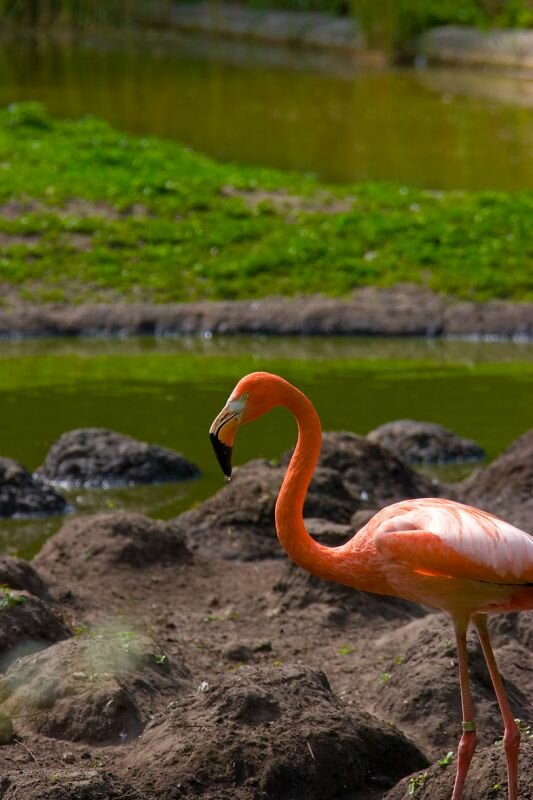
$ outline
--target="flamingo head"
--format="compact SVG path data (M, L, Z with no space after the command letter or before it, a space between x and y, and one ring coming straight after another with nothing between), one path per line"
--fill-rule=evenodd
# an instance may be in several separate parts
M231 459L234 441L240 425L249 422L265 413L279 403L276 382L283 380L271 374L262 372L255 372L244 377L238 382L221 412L217 415L210 428L209 433L216 456L224 474L229 478L232 471Z

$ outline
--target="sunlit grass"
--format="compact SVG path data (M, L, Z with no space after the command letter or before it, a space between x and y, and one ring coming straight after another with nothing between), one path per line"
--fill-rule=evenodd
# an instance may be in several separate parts
M388 184L365 183L331 188L309 177L274 170L217 163L173 142L125 135L92 116L75 121L51 119L39 104L22 104L0 111L0 282L13 287L23 299L41 302L112 300L119 297L160 302L322 293L343 296L362 286L411 282L463 298L532 298L533 239L530 222L533 215L533 192L501 193L432 192Z

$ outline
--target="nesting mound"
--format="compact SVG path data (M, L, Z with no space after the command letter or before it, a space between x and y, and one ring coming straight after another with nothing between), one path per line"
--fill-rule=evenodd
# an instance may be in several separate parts
M484 458L485 454L483 449L475 442L460 436L450 429L435 423L415 421L407 419L393 421L380 426L368 434L368 439L389 449L407 463L418 464L442 464L478 461Z
M141 743L126 758L130 779L137 779L151 798L167 798L178 784L182 798L202 796L206 800L223 800L238 797L284 800L295 797L317 800L352 797L355 790L371 785L385 787L426 761L416 747L391 727L361 712L346 712L333 695L324 674L304 666L287 665L279 667L243 667L237 672L226 676L206 693L197 693L178 701L170 712L147 727Z
M6 555L0 555L0 585L5 585L12 589L26 591L42 599L49 599L49 594L48 589L44 581L32 565L23 559Z
M54 770L53 778L42 770L27 773L5 774L0 779L0 795L3 800L57 800L120 800L121 798L134 797L136 793L124 784L119 782L114 778L94 769L69 771L65 770Z
M67 583L91 576L108 575L110 569L142 568L154 563L177 562L189 562L190 555L182 536L173 523L153 520L140 514L119 512L77 518L69 521L52 537L45 544L34 562L44 574L58 580L64 577Z
M324 435L321 455L307 494L304 509L304 516L330 520L340 523L349 523L354 513L360 510L376 509L391 502L411 497L438 495L439 487L430 480L416 473L387 450L357 435L348 433L329 433ZM276 538L274 523L274 507L292 450L282 455L281 466L275 466L264 460L254 460L235 470L231 482L210 498L195 508L181 515L176 521L180 528L188 534L191 547L226 558L237 558L248 560L281 556L283 551Z
M492 800L501 796L507 797L507 784L506 767L503 747L498 743L490 747L477 750L471 763L464 791L463 800ZM418 800L448 800L452 796L456 764L453 760L449 765L437 765L404 779L385 795L384 800L405 800L406 797L413 796ZM523 738L519 766L519 797L528 800L533 797L533 739Z
M456 646L452 625L446 615L434 613L379 638L371 659L379 665L380 680L368 680L371 670L363 677L365 696L373 699L372 708L380 717L390 720L428 752L440 753L456 749L461 729L461 708ZM492 685L477 637L472 629L468 636L469 668L479 740L483 744L490 744L503 732L503 724ZM505 654L498 652L497 657L511 705L517 717L527 719L529 715L527 693L533 686L526 686L522 680L519 688L507 679L507 663L514 661L524 667L529 659L528 651L515 642L511 651ZM421 720L431 720L430 724L421 724Z
M131 437L103 428L84 428L66 432L51 447L42 466L35 473L40 479L68 487L102 487L185 480L199 476L199 468L186 460L182 455L164 447L135 440Z
M188 540L192 548L204 551L210 555L216 554L225 558L240 558L244 560L281 556L283 552L277 540L274 525L274 508L285 471L264 460L254 460L235 470L232 480L214 495L195 508L181 515L175 520L180 529L188 534ZM306 500L304 512L313 516L328 517L347 522L350 517L352 502L351 497L333 470L317 468Z
M513 442L509 448L486 468L477 470L461 483L456 486L461 497L465 502L481 507L526 531L533 532L533 428Z
M300 609L317 604L328 606L330 613L324 616L324 622L342 624L348 616L354 615L364 620L408 620L425 615L426 610L417 604L395 597L388 597L356 590L337 583L319 579L287 560L284 568L284 572L273 588L280 595L281 610ZM321 543L330 546L336 546L342 544L353 535L352 526L338 525L321 520L306 520L307 529L312 536Z
M148 719L160 706L188 688L189 672L183 664L170 661L151 640L130 630L111 632L97 630L61 642L36 655L26 657L14 664L0 683L0 700L3 711L13 717L19 730L28 730L54 738L102 744L117 744L129 741L139 735Z
M70 636L70 632L66 626L42 600L23 591L12 590L7 587L0 587L0 671L3 671L18 658L43 649L55 642L65 639Z
M320 467L332 469L338 474L353 500L351 513L362 508L378 508L390 503L409 498L428 496L439 496L439 484L417 473L387 449L363 436L348 432L328 432L323 435L321 452L318 463ZM281 458L281 465L288 464L293 451L289 449ZM324 516L317 513L309 516Z
M63 513L67 507L67 501L52 488L40 484L23 466L9 458L0 457L0 517L29 517L33 516Z

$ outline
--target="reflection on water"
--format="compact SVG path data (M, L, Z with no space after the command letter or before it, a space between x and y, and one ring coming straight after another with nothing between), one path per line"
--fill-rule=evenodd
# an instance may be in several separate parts
M14 458L33 470L41 464L50 446L64 431L79 427L106 427L177 449L202 469L202 478L184 483L113 490L75 491L67 496L81 514L122 508L136 510L163 518L172 517L219 489L224 482L211 450L207 430L240 376L257 369L279 373L302 388L316 404L325 430L351 430L362 434L391 419L410 418L439 422L482 444L491 459L531 425L531 399L533 387L533 344L523 343L395 339L230 337L158 339L144 338L123 340L41 340L0 343L0 455ZM240 431L233 461L237 465L255 457L276 458L295 442L295 424L285 410L276 409L259 422ZM58 528L63 518L0 522L0 549L30 555ZM445 480L461 477L464 470L438 470Z
M96 41L53 42L42 39L7 40L0 53L0 103L29 99L43 100L56 115L99 114L123 129L174 138L217 158L315 172L327 180L343 182L364 179L398 181L431 188L483 188L506 189L529 188L533 185L533 100L524 79L450 70L362 70L333 58L235 43L206 41L184 36L170 39L115 41L112 46Z

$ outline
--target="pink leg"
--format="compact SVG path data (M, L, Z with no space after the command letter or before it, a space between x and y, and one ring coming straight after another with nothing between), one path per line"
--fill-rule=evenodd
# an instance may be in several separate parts
M473 619L479 638L498 701L504 723L504 747L506 756L508 777L508 800L518 800L518 760L520 740L520 732L513 715L496 662L488 634L486 616L476 615Z
M463 722L463 732L460 740L457 757L457 768L452 800L461 800L467 774L477 743L476 729L473 720L473 708L468 669L468 661L466 641L466 634L467 626L456 623L455 628L459 668Z

